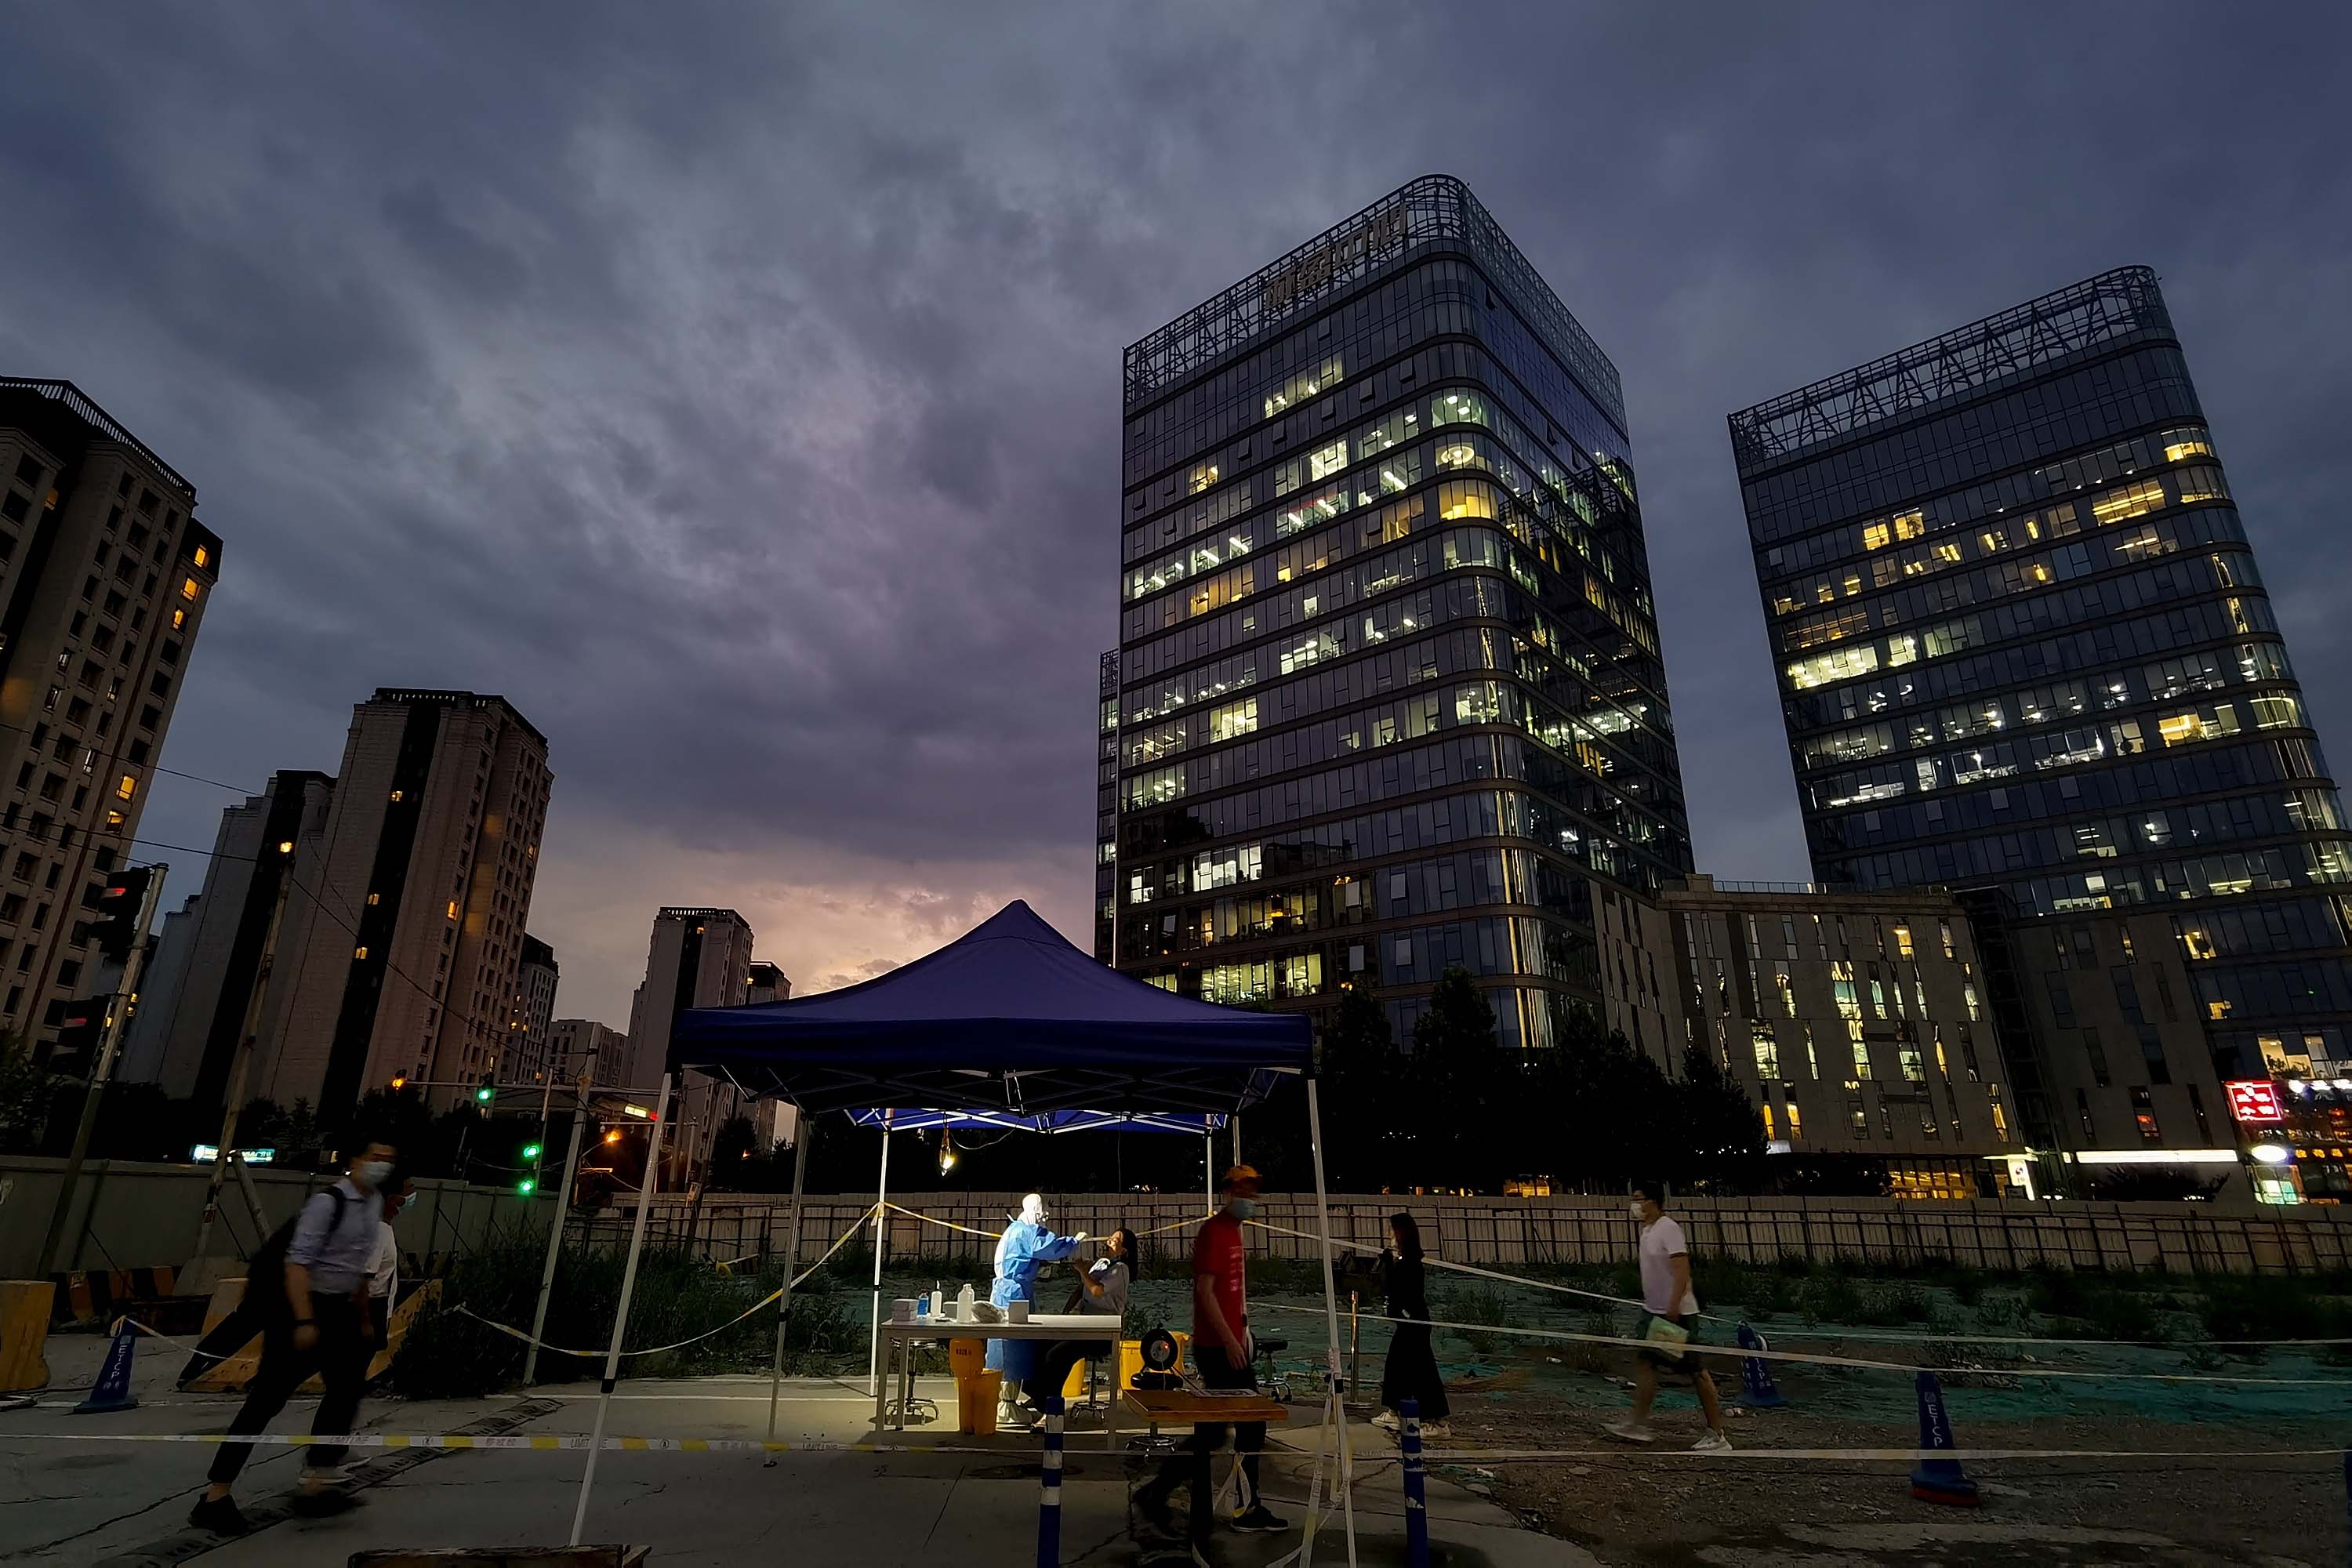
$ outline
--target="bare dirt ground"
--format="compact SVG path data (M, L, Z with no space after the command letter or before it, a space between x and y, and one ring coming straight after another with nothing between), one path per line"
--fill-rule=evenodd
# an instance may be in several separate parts
M2243 1418L2185 1410L2179 1419L2141 1415L2084 1399L2074 1411L2025 1416L1993 1414L2019 1397L1958 1388L1948 1392L1963 1447L2126 1450L2132 1458L1972 1461L1966 1468L1983 1495L1980 1507L1962 1510L1914 1500L1906 1463L1766 1459L1759 1449L1911 1447L1917 1435L1900 1401L1803 1374L1781 1382L1791 1405L1727 1417L1737 1451L1727 1458L1625 1450L1601 1430L1624 1409L1622 1387L1593 1374L1543 1375L1516 1369L1457 1385L1447 1450L1539 1449L1570 1456L1535 1462L1454 1462L1441 1472L1488 1495L1526 1521L1615 1564L1754 1564L1775 1568L1844 1568L1848 1565L2041 1562L2094 1564L2336 1564L2347 1560L2343 1460L2334 1452L2294 1458L2160 1458L2161 1453L2325 1448L2347 1442L2352 1414ZM1684 1450L1703 1428L1693 1399L1668 1394L1658 1404L1659 1450Z

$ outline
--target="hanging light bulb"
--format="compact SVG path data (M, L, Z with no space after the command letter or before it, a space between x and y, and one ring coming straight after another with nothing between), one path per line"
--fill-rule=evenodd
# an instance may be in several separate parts
M939 1170L943 1174L951 1170L958 1162L959 1158L947 1131L942 1129L939 1159Z

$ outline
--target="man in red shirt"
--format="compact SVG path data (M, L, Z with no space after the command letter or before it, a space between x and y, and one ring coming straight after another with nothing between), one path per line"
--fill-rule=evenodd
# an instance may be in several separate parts
M1202 1225L1196 1237L1192 1258L1193 1316L1192 1352L1201 1384L1207 1388L1255 1389L1246 1315L1245 1244L1242 1226L1255 1213L1262 1178L1255 1168L1238 1164L1226 1172L1220 1187L1224 1205ZM1190 1484L1192 1532L1196 1542L1208 1535L1210 1509L1210 1456L1223 1446L1227 1428L1223 1423L1197 1423L1188 1455L1171 1461L1136 1500L1147 1519L1168 1534L1176 1534L1167 1506L1177 1486ZM1277 1533L1288 1525L1265 1507L1259 1489L1260 1457L1265 1438L1265 1422L1238 1424L1234 1428L1234 1447L1241 1458L1242 1507L1230 1521L1237 1531Z

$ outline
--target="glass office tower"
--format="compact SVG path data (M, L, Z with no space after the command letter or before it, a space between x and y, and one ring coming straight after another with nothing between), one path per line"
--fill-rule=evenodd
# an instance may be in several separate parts
M1564 1005L1601 1005L1593 900L1680 877L1690 865L1684 805L1617 371L1467 189L1449 177L1414 180L1127 350L1119 649L1104 659L1097 947L1122 969L1188 995L1295 1009L1330 1005L1343 982L1370 984L1406 1027L1441 972L1458 963L1486 982L1507 1044L1541 1047Z
M2341 1059L2352 998L2345 890L2352 862L2339 804L2154 273L2137 267L2110 272L1730 416L1730 426L1816 875L1873 889L1931 882L1979 889L1980 908L2010 910L2030 975L2021 989L2043 1061L2016 1066L2023 1089L2045 1089L2041 1135L2076 1148L2109 1143L2227 1140L2212 1079L2255 1077L2300 1058ZM2167 1045L2176 1023L2211 1055L2209 1065ZM2188 1093L2168 1112L2166 1085Z

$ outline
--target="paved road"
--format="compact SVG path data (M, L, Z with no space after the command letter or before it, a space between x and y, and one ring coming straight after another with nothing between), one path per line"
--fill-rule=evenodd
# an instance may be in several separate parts
M168 1385L178 1356L143 1352L134 1385L142 1404L132 1411L76 1417L68 1394L0 1416L0 1562L123 1565L200 1561L207 1568L341 1568L362 1547L549 1544L567 1539L585 1456L578 1451L353 1451L362 1465L364 1507L327 1521L285 1517L281 1500L296 1479L298 1449L264 1447L248 1467L239 1500L260 1528L233 1542L188 1533L184 1521L214 1450L206 1444L92 1442L108 1436L220 1431L236 1403L174 1394ZM925 1454L924 1445L957 1439L918 1434L906 1453L730 1453L607 1452L601 1457L585 1539L649 1544L659 1568L733 1568L788 1552L801 1561L990 1568L1035 1563L1036 1439L1004 1436L982 1454ZM762 1437L768 1407L763 1380L720 1378L624 1384L614 1405L612 1432L659 1437ZM583 1385L537 1390L532 1397L466 1402L369 1401L362 1418L372 1432L586 1434L593 1426L594 1388ZM1074 1434L1064 1490L1063 1562L1136 1563L1125 1519L1129 1466ZM1506 1512L1456 1488L1432 1483L1433 1530L1460 1568L1593 1563L1578 1550L1517 1528ZM854 1385L800 1379L787 1384L780 1436L864 1442L872 1403ZM1402 1509L1397 1466L1384 1458L1360 1466L1356 1490L1361 1562L1402 1563ZM1293 1449L1270 1457L1268 1491L1279 1512L1301 1514L1311 1456ZM103 1342L69 1336L51 1341L52 1376L62 1388L87 1382ZM1290 1539L1220 1537L1219 1561L1247 1568L1289 1551ZM1347 1561L1336 1520L1318 1543L1318 1561ZM309 1402L300 1402L277 1423L279 1432L307 1431ZM1358 1426L1354 1441L1370 1456L1391 1452L1376 1432ZM945 1380L925 1389L953 1408Z

